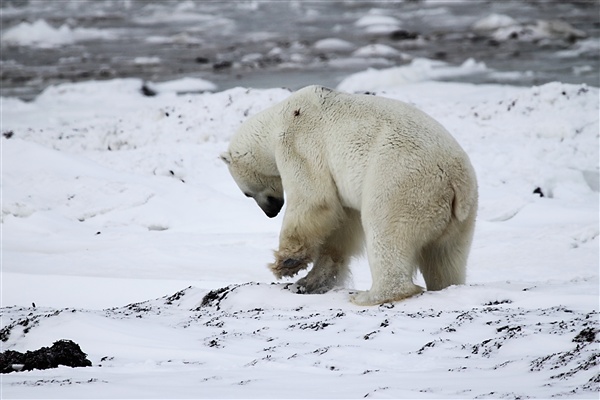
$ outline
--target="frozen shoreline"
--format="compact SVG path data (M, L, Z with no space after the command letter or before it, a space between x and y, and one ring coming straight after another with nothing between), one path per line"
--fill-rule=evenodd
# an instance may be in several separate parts
M15 2L8 0L1 7L2 79L1 96L17 96L31 100L51 84L132 77L158 82L188 77L205 79L214 82L221 91L238 86L264 88L284 86L296 89L309 84L336 86L346 75L370 68L386 68L409 65L413 60L426 58L458 65L472 58L489 68L477 75L464 75L444 78L453 81L483 83L502 83L529 86L556 81L600 86L599 58L600 28L598 22L599 5L592 2L564 2L548 5L543 2L493 2L472 6L469 1L331 2L282 1L278 2L248 1L240 2L146 1L76 0ZM283 25L272 21L287 21Z

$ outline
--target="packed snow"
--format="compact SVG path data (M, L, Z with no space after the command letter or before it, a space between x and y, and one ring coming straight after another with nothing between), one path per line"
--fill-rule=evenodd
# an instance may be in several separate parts
M289 90L237 88L219 92L204 81L177 81L160 85L138 79L120 79L51 86L31 102L2 97L2 318L0 335L3 350L31 351L65 338L75 341L88 356L93 366L17 372L2 375L2 398L527 398L598 398L600 376L598 372L599 162L599 88L555 83L532 87L434 82L440 74L475 72L483 66L473 60L457 66L417 59L409 67L423 71L412 78L403 70L373 70L348 77L339 88L350 92L366 91L412 103L440 121L468 152L477 172L480 190L480 207L468 271L468 284L377 307L357 307L348 302L351 292L371 286L366 258L353 260L352 279L346 286L322 295L299 295L292 279L275 283L266 266L276 248L282 216L269 220L255 204L240 193L219 156L238 126L248 117L290 96Z

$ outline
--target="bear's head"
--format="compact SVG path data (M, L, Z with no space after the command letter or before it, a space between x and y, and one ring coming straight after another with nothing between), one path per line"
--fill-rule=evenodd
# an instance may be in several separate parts
M284 192L280 175L272 175L259 170L256 166L260 165L254 156L248 152L241 154L229 151L221 154L220 158L227 164L231 175L238 186L245 195L254 199L258 205L269 218L277 216L284 204Z

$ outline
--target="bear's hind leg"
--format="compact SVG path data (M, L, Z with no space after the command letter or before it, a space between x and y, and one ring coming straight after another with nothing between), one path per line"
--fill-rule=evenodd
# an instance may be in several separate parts
M408 240L402 240L403 236L394 235L386 229L382 229L378 234L376 230L365 227L367 243L367 254L372 277L372 285L370 290L359 292L350 298L355 305L370 306L405 299L420 293L424 290L419 286L414 284L413 279L416 263L414 245Z
M450 228L441 238L434 242L425 246L421 251L419 263L420 270L426 282L427 290L441 290L449 286L464 284L466 279L466 266L472 240L474 227L474 217L464 222L452 221Z
M364 237L360 219L360 215L357 211L349 209L345 209L345 215L340 225L328 238L324 244L320 246L319 253L312 268L307 275L307 276L295 282L304 289L305 293L314 294L324 293L330 290L334 287L342 284L347 280L349 273L349 264L351 257L360 253L363 247Z

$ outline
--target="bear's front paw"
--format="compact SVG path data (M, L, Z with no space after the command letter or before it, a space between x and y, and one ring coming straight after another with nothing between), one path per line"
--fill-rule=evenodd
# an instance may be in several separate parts
M281 259L277 258L275 262L269 265L269 267L276 277L277 279L281 279L282 277L293 276L297 274L300 271L308 267L308 260L304 259L299 259L291 258Z
M300 279L295 283L302 289L302 293L309 294L322 294L327 292L331 290L334 286L333 282L325 281L318 281L309 278L310 274L308 276Z

